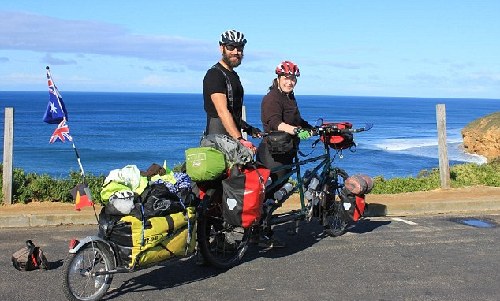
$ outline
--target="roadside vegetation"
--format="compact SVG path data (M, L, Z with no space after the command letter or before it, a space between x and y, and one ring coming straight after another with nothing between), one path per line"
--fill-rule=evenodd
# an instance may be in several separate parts
M27 203L35 201L62 202L73 202L71 191L78 183L81 183L81 175L76 172L71 172L67 178L57 179L45 174L26 173L21 169L15 168L13 172L13 203ZM500 157L487 164L480 165L472 163L450 166L451 187L455 188L482 185L487 186L500 187ZM415 177L396 178L386 179L380 176L374 177L374 187L372 191L373 194L391 194L420 191L427 191L440 188L440 178L438 169L431 170L423 170ZM95 176L89 173L86 177L86 181L91 191L94 201L98 203L98 200L105 176L103 175ZM172 169L177 172L181 166L177 166ZM2 188L2 178L0 175L0 192ZM0 163L0 173L3 174L3 167Z
M480 185L496 187L500 187L500 157L487 164L478 165L474 163L470 163L451 166L450 171L451 188L467 187ZM394 178L388 179L378 176L374 178L374 187L371 193L376 194L392 194L408 192L427 191L437 189L441 187L439 168L431 170L423 170L415 177Z

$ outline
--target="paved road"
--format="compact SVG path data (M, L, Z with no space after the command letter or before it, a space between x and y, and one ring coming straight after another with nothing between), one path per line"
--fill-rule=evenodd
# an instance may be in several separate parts
M327 300L500 300L500 215L478 215L472 216L440 216L403 218L371 218L362 222L350 232L339 238L321 237L319 225L306 223L295 237L287 235L284 227L278 229L277 234L288 244L287 248L260 253L256 249L249 253L244 263L228 271L219 273L213 269L195 266L194 260L168 262L164 265L131 274L117 275L105 300ZM66 254L68 241L73 237L80 237L94 233L95 226L59 226L59 227L0 229L0 300L64 300L61 285L62 262ZM18 272L10 264L10 256L27 239L31 239L45 250L52 267L49 271ZM470 225L460 222L465 218Z

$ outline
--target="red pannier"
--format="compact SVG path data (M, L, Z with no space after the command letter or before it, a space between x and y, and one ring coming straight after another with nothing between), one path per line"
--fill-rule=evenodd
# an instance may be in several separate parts
M223 191L222 201L223 207L223 217L226 222L232 225L246 228L256 224L260 221L262 210L262 205L265 195L265 184L270 174L270 170L261 166L242 166L235 165L230 169L228 177L222 181Z
M372 178L367 175L363 174L356 174L345 179L344 184L345 186L342 190L340 196L345 208L354 222L356 222L363 216L366 206L365 199L365 195L371 192L374 186Z
M321 136L321 140L324 142L325 138L329 146L334 149L339 150L350 148L355 145L352 133L343 133L341 134L326 134ZM340 129L352 129L352 124L348 122L324 122L321 126L325 126L334 127Z
M365 195L355 195L353 194L345 188L341 192L340 196L342 202L345 209L352 221L356 222L363 216L365 209L366 205L365 200Z

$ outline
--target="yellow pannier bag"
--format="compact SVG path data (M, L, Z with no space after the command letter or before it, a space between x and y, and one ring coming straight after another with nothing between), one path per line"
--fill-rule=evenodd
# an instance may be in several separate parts
M137 266L141 267L150 265L167 259L174 256L184 256L194 252L196 243L195 214L195 207L188 207L186 213L180 212L163 217L152 217L146 220L144 227L141 220L131 215L123 216L120 220L131 224L132 244L131 260L129 266L131 268Z

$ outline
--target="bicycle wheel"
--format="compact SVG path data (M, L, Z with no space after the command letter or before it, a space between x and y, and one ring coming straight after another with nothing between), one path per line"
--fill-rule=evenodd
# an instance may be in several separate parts
M325 231L328 235L335 237L341 236L346 232L349 221L348 215L341 201L333 201L333 204L331 204L329 209L326 214L327 228Z
M95 272L109 271L115 268L114 258L110 251L103 244L95 242L90 242L77 251L75 254L70 254L66 259L63 266L64 279L63 280L63 289L68 300L80 301L84 300L88 301L99 300L103 297L109 288L113 277L113 274L100 275L96 276Z
M336 237L343 235L346 231L349 223L349 216L344 207L341 194L339 192L339 182L342 177L344 181L347 177L347 173L340 169L336 169L330 176L326 182L325 186L323 188L326 197L325 202L325 209L323 217L325 228L325 233L331 236Z
M222 206L220 200L216 200L205 196L198 219L198 240L199 250L207 263L219 269L228 269L236 265L240 262L248 247L248 231L241 227L229 225L223 221L222 214Z

